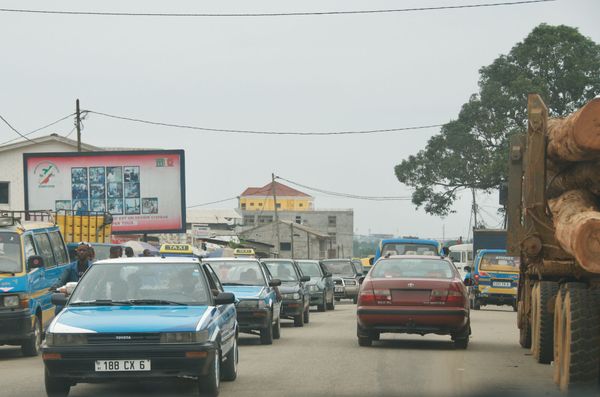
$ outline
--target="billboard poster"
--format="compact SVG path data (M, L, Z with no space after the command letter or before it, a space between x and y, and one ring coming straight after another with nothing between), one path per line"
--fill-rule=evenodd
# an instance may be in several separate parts
M126 151L47 153L27 153L23 155L25 183L25 208L33 210L58 210L65 209L77 211L98 211L111 213L114 219L112 229L114 234L167 233L185 233L185 163L183 150L158 150L154 151Z

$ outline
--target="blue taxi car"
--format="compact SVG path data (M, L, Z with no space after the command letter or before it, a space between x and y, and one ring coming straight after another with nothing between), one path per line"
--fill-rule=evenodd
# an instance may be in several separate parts
M238 301L237 308L237 318L241 332L253 334L258 332L262 344L272 344L273 339L280 339L280 318L281 298L276 288L281 285L281 281L277 279L272 279L266 267L255 258L215 258L213 259L205 259L202 263L207 263L215 270L223 284L225 291L234 293Z
M66 396L74 384L87 382L136 381L176 378L193 378L200 395L218 396L220 380L232 381L237 377L238 347L237 342L238 332L234 295L223 291L220 281L212 269L194 258L174 257L115 258L96 262L81 279L69 298L61 294L53 294L53 303L66 306L49 326L42 348L42 355L45 367L45 385L48 396Z

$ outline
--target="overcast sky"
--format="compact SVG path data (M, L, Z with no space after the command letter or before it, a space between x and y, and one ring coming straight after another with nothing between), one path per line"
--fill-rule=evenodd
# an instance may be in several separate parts
M80 97L82 108L152 120L217 128L313 132L394 128L444 123L456 117L461 106L477 90L478 70L525 38L538 23L563 24L579 28L581 33L600 43L600 0L561 0L550 3L488 8L386 14L253 18L165 18L66 16L0 13L1 78L0 113L24 133L73 112L75 99ZM91 115L85 122L84 143L112 147L182 148L186 150L187 204L192 205L236 196L249 186L262 186L270 181L271 172L302 184L334 191L374 196L405 196L411 192L396 180L393 167L425 146L427 139L440 129L357 136L325 137L255 136L190 131L129 123ZM0 8L151 12L279 12L401 8L497 2L493 0L377 0L230 1L226 2L188 1L17 1L0 1ZM307 191L315 196L317 208L355 208L355 232L443 237L466 235L469 224L470 194L455 205L456 213L443 219L427 215L408 202L376 202L334 198ZM497 194L481 198L486 223L496 227ZM66 136L73 128L71 120L38 134L57 133ZM0 141L13 138L15 133L0 125ZM235 200L212 207L234 207Z

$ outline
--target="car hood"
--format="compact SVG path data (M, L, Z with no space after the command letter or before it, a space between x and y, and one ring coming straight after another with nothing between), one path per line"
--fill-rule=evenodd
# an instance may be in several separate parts
M222 286L226 292L230 292L234 294L237 299L259 299L265 290L265 286Z
M282 284L279 288L280 292L283 293L292 293L297 292L300 290L300 286L298 282L282 282Z
M195 331L204 314L214 307L200 306L113 306L89 307L78 307L68 306L58 315L49 327L49 332L60 333L102 333L125 332L176 332Z

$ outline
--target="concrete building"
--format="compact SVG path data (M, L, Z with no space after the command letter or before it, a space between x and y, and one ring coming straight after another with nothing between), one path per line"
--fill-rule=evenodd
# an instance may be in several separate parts
M328 243L330 239L328 235L306 226L291 221L281 220L278 222L273 222L261 225L251 228L239 233L240 239L242 243L247 240L251 242L259 242L277 247L277 233L279 233L280 241L279 252L271 252L281 258L310 259L319 259L328 257Z
M314 198L308 194L304 193L278 182L274 182L259 188L253 187L248 188L240 195L239 202L239 209L245 211L274 211L274 193L277 198L277 209L283 211L309 211L313 209Z
M60 152L72 152L77 151L77 141L54 134L37 138L32 138L31 141L21 141L0 146L0 210L24 210L24 190L23 157L23 153ZM106 149L82 143L82 151L101 151Z

